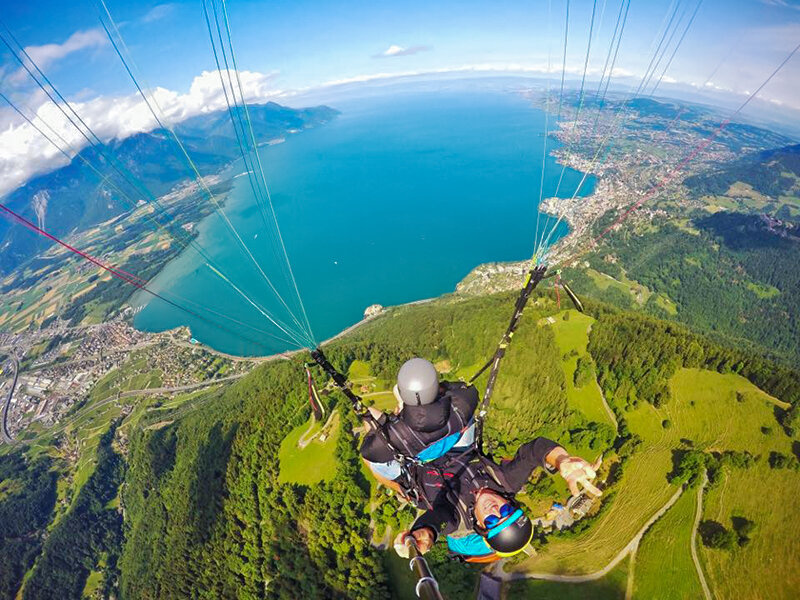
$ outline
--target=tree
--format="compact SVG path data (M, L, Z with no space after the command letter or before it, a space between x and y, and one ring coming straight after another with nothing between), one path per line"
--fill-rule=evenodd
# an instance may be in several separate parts
M573 378L574 384L576 387L580 388L595 380L595 365L590 355L587 354L578 358L576 367Z
M784 412L781 418L781 423L789 436L794 436L800 429L800 408L798 403L794 403L789 409Z
M706 465L706 456L702 451L691 449L693 450L677 450L673 451L673 458L674 468L672 473L668 477L669 483L682 483L694 481Z
M731 550L738 544L738 537L735 531L726 529L721 523L711 520L705 520L700 523L698 527L698 531L705 546L709 548L718 549Z
M800 465L797 459L772 450L769 456L768 462L770 467L773 469L797 469Z
M732 516L731 519L733 528L738 536L738 545L743 546L749 543L751 537L756 528L756 523L742 516Z

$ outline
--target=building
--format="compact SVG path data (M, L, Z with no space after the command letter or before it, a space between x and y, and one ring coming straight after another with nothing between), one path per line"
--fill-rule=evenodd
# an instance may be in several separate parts
M364 312L364 318L370 318L378 315L383 312L384 308L381 304L373 304L366 308Z
M592 507L594 502L593 498L581 492L578 496L574 496L567 502L567 507L577 521L582 518L589 512Z

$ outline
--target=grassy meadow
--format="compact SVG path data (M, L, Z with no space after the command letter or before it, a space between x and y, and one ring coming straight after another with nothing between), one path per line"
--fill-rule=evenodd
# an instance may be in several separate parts
M553 537L539 556L528 559L513 570L577 574L594 572L606 565L678 488L666 480L672 468L673 451L691 442L693 446L707 451L746 450L761 457L751 470L725 469L723 482L706 493L703 519L714 519L731 528L731 516L741 516L756 522L756 531L750 544L731 552L707 549L698 541L700 556L713 594L723 597L784 597L799 584L797 572L787 573L783 565L800 563L800 542L793 532L797 510L791 501L800 491L800 478L794 470L772 471L765 462L770 451L792 454L792 442L775 422L774 408L783 404L738 375L694 369L680 369L669 383L673 398L659 410L646 402L626 415L630 429L643 438L642 448L629 459L620 485L611 505L586 532L573 537ZM694 490L689 490L645 535L635 562L634 598L698 597L699 583L691 558L689 545L696 501ZM760 588L773 577L789 583L773 593ZM667 577L676 584L661 588ZM664 428L664 420L670 420L671 426Z
M579 388L575 386L574 377L579 357L586 355L589 331L594 319L575 310L567 310L555 320L552 327L559 350L562 355L562 366L565 378L567 401L570 408L580 411L589 421L614 425L614 423L604 408L601 389L595 380Z
M703 591L690 554L691 535L696 511L696 489L690 489L685 491L669 511L648 530L641 542L635 556L634 583L633 594L634 598L657 598L665 600L680 600L688 598L702 598Z
M537 600L621 600L625 599L630 566L630 559L625 559L605 576L597 580L580 583L565 583L541 580L521 580L515 581L508 586L507 598Z
M303 485L309 485L332 478L336 469L336 459L334 451L336 446L336 442L340 434L340 415L334 411L324 425L316 422L313 415L309 421L293 429L281 443L279 454L280 468L279 482L291 482ZM299 447L300 438L308 439L315 436L303 449ZM324 441L320 441L320 435L323 430L328 434Z

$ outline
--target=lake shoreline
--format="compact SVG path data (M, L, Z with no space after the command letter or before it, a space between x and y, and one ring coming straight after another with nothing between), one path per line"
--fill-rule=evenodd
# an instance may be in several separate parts
M328 341L361 324L364 308L371 305L402 306L456 291L468 275L487 263L510 263L532 251L535 220L551 225L557 220L537 207L542 173L545 197L555 192L564 165L553 155L562 143L544 135L544 113L514 93L496 92L475 96L431 94L412 98L400 107L391 99L338 108L341 116L322 127L310 129L281 143L260 148L281 229L313 331ZM173 290L247 325L214 330L209 323L191 319L157 303L149 303L136 316L134 326L141 331L156 332L182 325L189 326L194 337L208 347L236 356L271 356L293 351L291 345L276 342L259 328L274 330L259 314L215 280L202 261L183 252L153 278L153 287L168 294ZM230 278L272 313L274 296L264 287L252 265L233 254L238 250L221 226L219 217L213 214L197 224L200 243L212 248L215 262L223 265ZM225 201L226 210L268 274L280 274L280 266L267 251L267 238L258 229L248 183L234 163L224 169L235 184ZM570 195L584 174L568 167L558 195ZM568 224L562 221L553 237L555 241L571 233ZM291 286L280 291L296 308L299 303ZM292 317L277 306L279 319L291 324ZM589 177L586 193L594 191L594 177ZM421 222L417 217L422 210L427 218ZM371 230L380 223L379 237Z

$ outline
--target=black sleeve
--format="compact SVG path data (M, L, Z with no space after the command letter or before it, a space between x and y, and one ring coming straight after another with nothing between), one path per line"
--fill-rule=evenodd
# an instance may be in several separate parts
M456 509L448 502L437 502L432 509L426 511L417 518L409 531L414 531L426 527L432 529L436 540L440 534L448 534L457 530L459 526L459 518Z
M464 412L467 419L472 418L479 403L479 394L475 386L470 386L462 382L442 382L442 386L447 393L451 396L451 400L458 408Z
M514 458L503 462L500 467L511 489L509 491L516 493L521 490L535 468L542 467L552 473L545 461L545 457L555 448L560 447L556 442L543 437L539 437L534 440L522 445L518 450Z
M376 431L372 431L365 436L361 445L360 452L362 457L370 462L379 463L383 463L388 462L394 459L394 454L388 447L380 435Z

